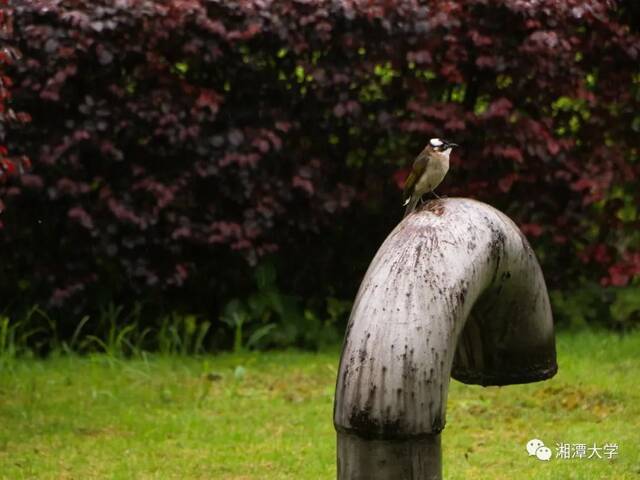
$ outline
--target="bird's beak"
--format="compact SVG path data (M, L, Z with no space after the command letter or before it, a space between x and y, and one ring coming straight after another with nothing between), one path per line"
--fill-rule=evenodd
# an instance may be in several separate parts
M459 145L455 143L448 142L447 145L449 147L459 147Z

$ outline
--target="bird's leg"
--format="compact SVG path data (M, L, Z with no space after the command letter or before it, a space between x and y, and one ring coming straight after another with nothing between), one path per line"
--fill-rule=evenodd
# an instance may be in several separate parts
M440 199L441 197L436 194L435 191L432 190L431 193L436 197L434 198Z

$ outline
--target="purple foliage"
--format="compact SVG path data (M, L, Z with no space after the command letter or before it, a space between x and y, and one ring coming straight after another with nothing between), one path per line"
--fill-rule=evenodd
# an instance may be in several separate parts
M238 284L238 258L252 265L267 253L280 252L293 281L356 284L363 269L336 264L374 250L383 232L402 216L396 185L413 157L430 136L450 137L464 146L454 157L452 173L441 189L449 195L471 195L495 204L519 220L525 232L549 246L545 267L559 283L567 272L582 272L592 263L603 283L624 284L640 272L640 238L630 236L639 221L619 218L623 199L640 202L638 149L640 121L639 37L632 13L616 2L601 0L458 0L422 2L407 0L366 1L34 0L17 3L16 35L25 58L14 70L16 102L34 117L28 128L14 133L13 143L37 161L37 168L10 194L17 207L0 240L16 256L3 260L11 274L0 280L4 298L24 294L50 305L84 305L104 289L144 296L188 288L224 301ZM316 272L293 278L306 261ZM26 278L29 286L20 291L16 285Z

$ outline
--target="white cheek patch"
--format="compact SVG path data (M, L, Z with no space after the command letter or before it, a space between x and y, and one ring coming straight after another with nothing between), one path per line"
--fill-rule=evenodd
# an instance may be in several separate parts
M430 145L434 147L438 147L443 145L444 144L440 139L436 138L432 138L431 140L430 138Z

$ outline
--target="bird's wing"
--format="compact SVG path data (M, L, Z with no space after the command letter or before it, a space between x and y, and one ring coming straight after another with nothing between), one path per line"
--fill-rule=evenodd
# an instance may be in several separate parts
M403 192L403 202L406 202L411 196L413 192L415 185L422 175L426 169L428 162L428 157L425 155L419 155L414 161L413 165L412 170L405 181Z

